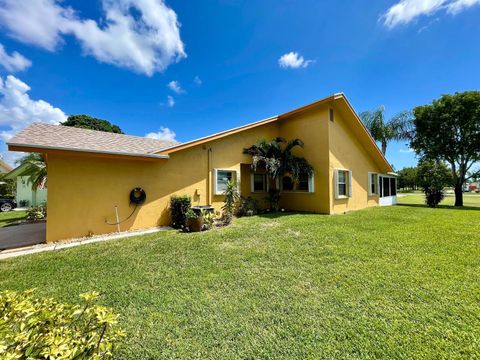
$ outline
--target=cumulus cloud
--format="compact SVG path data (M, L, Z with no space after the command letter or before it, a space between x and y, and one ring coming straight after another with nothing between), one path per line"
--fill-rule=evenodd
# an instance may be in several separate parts
M67 117L64 112L60 109L43 100L32 100L27 92L31 89L28 85L12 75L8 75L5 80L0 76L0 137L3 141L7 141L20 130L34 122L43 122L55 124L65 121ZM12 153L7 153L5 144L2 144L3 157L7 161L12 161L19 156Z
M175 81L170 81L167 85L168 88L174 92L178 94L183 93L184 91L181 86L179 82L174 80Z
M402 153L412 153L415 151L411 148L406 148L408 149L400 149L399 152Z
M180 25L177 19L177 14L161 0L102 0L103 18L98 21L81 18L73 8L66 6L61 2L56 0L31 0L27 2L15 0L1 0L0 5L0 22L7 31L10 36L25 43L32 44L51 51L55 51L62 42L65 35L73 35L80 43L85 54L93 56L100 61L148 75L162 71L172 63L180 60L186 56L183 43L180 36Z
M389 8L386 13L381 16L381 18L385 26L389 28L393 28L400 25L409 23L421 16L429 16L441 11L445 11L450 14L456 14L473 6L480 4L480 0L402 0Z
M162 140L175 141L176 136L175 132L166 127L160 127L160 130L157 132L152 132L145 135L145 137L149 138Z
M305 60L303 56L299 55L299 53L297 52L290 52L281 56L278 61L280 67L283 68L291 68L295 69L300 68L305 68L309 66L312 62L315 62L312 60Z
M19 53L14 51L10 56L6 51L3 45L0 43L0 65L5 69L10 72L15 72L24 70L31 66L31 61Z

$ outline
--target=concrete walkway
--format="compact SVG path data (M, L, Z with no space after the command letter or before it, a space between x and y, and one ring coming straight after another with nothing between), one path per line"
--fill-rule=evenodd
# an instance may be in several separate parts
M135 236L153 233L161 231L171 230L173 228L167 227L157 227L148 229L132 231L95 236L87 238L72 239L68 241L48 244L42 244L34 246L13 249L0 252L0 260L47 251L52 251L98 242L127 238ZM45 229L43 233L45 235Z
M0 250L16 248L35 245L45 243L46 239L46 222L39 222L37 223L32 223L8 226L0 229Z

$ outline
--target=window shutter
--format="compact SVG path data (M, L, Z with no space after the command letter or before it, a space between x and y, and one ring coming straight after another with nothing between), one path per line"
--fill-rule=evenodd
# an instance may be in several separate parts
M251 172L251 193L254 193L254 172Z
M368 172L368 195L373 195L372 190L372 173Z
M352 197L352 171L348 171L348 197Z
M339 198L338 185L338 179L339 175L338 174L338 170L334 170L334 178L335 194L335 198L337 199Z
M214 195L217 195L218 191L217 184L217 169L214 169L213 174Z
M308 186L309 190L309 192L313 193L314 191L314 175L312 174L309 178Z

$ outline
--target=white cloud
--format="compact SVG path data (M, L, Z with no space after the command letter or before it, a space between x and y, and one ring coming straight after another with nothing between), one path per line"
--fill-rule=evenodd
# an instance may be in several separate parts
M315 62L312 60L305 60L303 56L299 55L299 53L295 52L290 52L283 55L279 58L278 62L281 68L291 68L295 69L300 68L305 68L311 64L309 63Z
M65 121L68 118L62 110L53 106L49 103L43 100L35 100L31 99L28 93L30 87L19 79L9 74L6 79L0 78L0 139L7 141L20 130L34 122L45 122L54 124ZM17 155L5 152L6 148L3 143L3 156L5 160L11 162L19 156Z
M480 0L402 0L389 8L386 13L381 16L381 19L386 27L393 28L400 25L409 23L421 16L429 16L440 11L444 10L451 14L456 14L475 5L480 4Z
M170 107L174 107L175 103L175 101L173 97L171 96L167 96L167 106Z
M412 153L415 151L411 148L406 148L408 149L400 149L399 152L402 153Z
M93 56L100 61L136 71L150 76L156 72L162 71L172 63L180 60L186 56L183 43L180 36L180 27L176 13L161 0L102 0L103 18L97 21L90 19L81 19L72 7L62 6L61 2L54 0L31 0L27 2L14 0L1 0L0 5L0 22L8 31L9 35L20 41L38 46L53 52L61 44L65 35L73 35L80 43L85 54Z
M175 141L176 139L175 140L176 135L175 132L165 127L160 127L160 128L159 132L152 132L145 135L145 137L149 138L162 140Z
M197 86L201 86L203 83L203 82L200 78L199 76L195 76L193 80L194 82Z
M179 82L174 80L175 81L170 81L167 85L168 88L178 94L183 93L184 91L181 86Z
M0 44L0 65L4 67L7 71L12 72L21 71L31 66L31 61L19 53L15 51L10 55L5 51L4 45Z
M452 14L456 14L473 6L480 4L480 0L455 0L450 2L447 6L447 11Z

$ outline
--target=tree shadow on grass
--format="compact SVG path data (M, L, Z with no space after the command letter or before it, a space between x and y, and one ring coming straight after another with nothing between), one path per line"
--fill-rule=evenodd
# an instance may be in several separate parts
M449 205L439 205L435 208L441 209L456 210L473 210L480 211L480 207L468 206L457 207ZM425 204L397 204L397 206L406 207L426 208L430 208Z
M307 216L310 215L314 216L323 215L327 215L329 214L315 213L311 212L293 211L287 211L283 212L279 211L280 212L267 212L256 215L256 216L264 218L268 218L272 219L289 216L294 215L303 215Z

